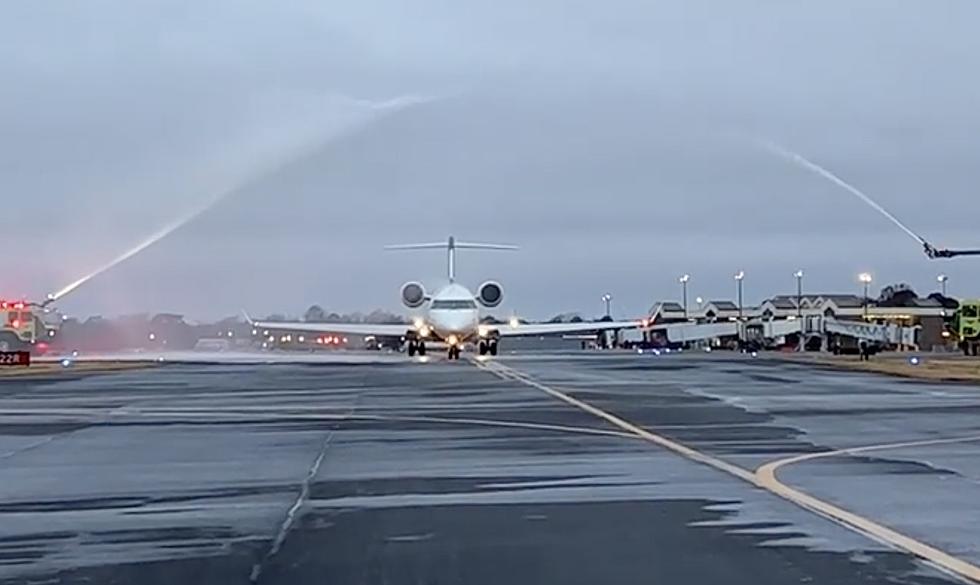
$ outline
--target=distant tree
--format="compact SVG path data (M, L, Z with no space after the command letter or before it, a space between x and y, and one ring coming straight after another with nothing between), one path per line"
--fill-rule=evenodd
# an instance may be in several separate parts
M364 320L368 323L377 324L398 324L406 322L402 317L381 309L376 309L366 316Z
M956 299L951 297L945 296L938 292L935 292L928 295L928 298L932 299L938 302L946 309L955 310L959 308L959 303Z
M149 324L150 331L154 333L155 340L159 345L172 350L193 348L197 341L193 329L184 319L181 314L161 313L152 317Z
M312 322L314 323L327 321L326 320L327 315L323 308L315 304L310 306L304 314L303 320L307 322Z
M551 323L564 323L581 322L582 320L580 316L576 313L568 312L570 313L562 313L555 316L551 318L548 322ZM578 321L574 320L578 318Z
M877 303L884 306L900 307L912 304L914 300L918 299L918 296L908 284L902 283L887 286L882 289Z

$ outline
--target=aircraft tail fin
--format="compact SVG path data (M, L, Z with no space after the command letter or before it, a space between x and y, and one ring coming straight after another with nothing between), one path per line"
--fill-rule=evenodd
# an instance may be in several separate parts
M447 250L447 269L448 277L451 282L455 280L455 250L460 249L503 250L519 250L517 246L506 244L478 243L468 242L457 242L453 236L450 236L447 242L391 245L385 246L385 250L411 250L434 249L443 249Z

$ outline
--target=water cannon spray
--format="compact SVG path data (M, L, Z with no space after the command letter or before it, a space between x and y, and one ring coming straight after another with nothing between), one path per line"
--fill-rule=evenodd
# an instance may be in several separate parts
M802 155L787 149L771 141L762 141L761 145L768 151L829 181L854 195L885 217L921 245L926 256L930 259L948 259L960 256L980 256L980 249L968 250L954 250L937 248L931 244L888 211L864 192L852 185L824 167L806 158Z
M318 140L297 145L277 160L263 166L256 171L234 181L226 188L206 198L203 202L180 217L170 222L147 238L101 266L54 292L47 294L44 301L30 304L44 309L94 278L122 263L162 240L207 212L248 184L280 170L284 166L306 155L325 144L351 135L352 129L326 137L321 135ZM345 100L374 112L374 116L357 125L355 129L361 129L379 120L385 115L408 108L444 99L447 96L432 96L411 94L380 101L352 98L343 96Z

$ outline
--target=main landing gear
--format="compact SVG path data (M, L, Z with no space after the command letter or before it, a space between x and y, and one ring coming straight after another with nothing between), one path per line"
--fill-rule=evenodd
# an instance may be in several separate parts
M495 356L496 356L498 352L498 341L495 339L491 339L489 340L480 340L478 347L479 355L485 355L489 354Z
M424 341L409 340L407 350L409 357L413 357L416 353L420 356L426 356L426 346Z

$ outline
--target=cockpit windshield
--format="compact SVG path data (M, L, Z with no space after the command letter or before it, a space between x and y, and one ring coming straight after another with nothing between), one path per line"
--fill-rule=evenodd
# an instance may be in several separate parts
M449 310L472 309L476 309L477 307L475 300L464 299L462 300L433 300L430 308L433 310Z

